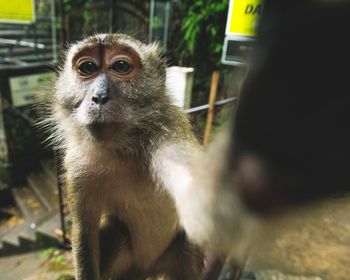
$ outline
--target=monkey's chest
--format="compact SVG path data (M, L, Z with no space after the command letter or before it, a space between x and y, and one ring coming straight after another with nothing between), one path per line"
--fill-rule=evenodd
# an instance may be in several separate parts
M106 199L110 200L105 204L109 206L105 209L106 213L118 217L127 227L129 231L133 258L136 263L141 266L146 267L157 259L161 255L171 242L178 231L178 218L174 203L164 191L157 190L150 182L146 180L138 180L124 181L125 184L107 180L106 183L114 190L113 195L109 195Z

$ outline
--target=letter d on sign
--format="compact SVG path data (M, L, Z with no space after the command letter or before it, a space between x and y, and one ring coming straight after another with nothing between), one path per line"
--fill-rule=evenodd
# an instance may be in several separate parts
M252 5L247 5L245 10L245 14L251 14L253 12L254 8L254 6Z
M260 14L261 6L261 0L232 0L230 4L226 34L244 36L255 37L255 32L256 22Z

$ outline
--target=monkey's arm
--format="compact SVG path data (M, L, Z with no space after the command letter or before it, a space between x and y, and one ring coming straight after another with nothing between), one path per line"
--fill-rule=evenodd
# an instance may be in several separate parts
M222 159L226 153L227 145L226 141L227 137L223 134L216 142L212 144L208 152L202 153L199 148L186 142L182 143L172 144L165 145L159 149L154 162L157 175L160 179L175 201L178 212L180 217L180 221L188 236L192 241L206 248L210 248L217 252L229 253L231 248L235 245L235 251L241 255L240 249L245 251L251 231L257 222L241 202L238 195L232 188L232 183L235 179L235 176L230 177L230 181L222 181L222 172L225 172L225 160Z
M73 184L71 179L67 186L68 192L68 201L72 216L72 238L73 252L75 264L76 276L76 280L95 280L100 279L100 275L99 266L100 268L99 237L98 225L100 211L98 202L96 197L92 197L83 193L80 189L80 184L74 183ZM85 188L90 186L84 185Z
M198 159L202 153L202 152L199 146L188 142L182 141L184 142L166 143L161 146L155 154L153 161L154 174L157 180L163 184L165 188L171 195L177 204L181 200L187 191L192 180L191 168Z

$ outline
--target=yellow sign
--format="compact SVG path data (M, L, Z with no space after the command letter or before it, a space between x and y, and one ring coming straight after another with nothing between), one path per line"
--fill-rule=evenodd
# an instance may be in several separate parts
M227 23L226 32L227 35L233 35L248 36L253 37L255 36L255 32L257 21L262 9L261 0L231 0L230 5Z
M0 0L0 22L11 23L22 23L26 24L31 23L35 21L35 17L34 0Z

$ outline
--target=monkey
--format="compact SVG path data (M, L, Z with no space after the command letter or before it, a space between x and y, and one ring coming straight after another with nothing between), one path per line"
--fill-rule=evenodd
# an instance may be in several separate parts
M165 77L166 63L155 44L145 44L125 34L111 33L91 36L72 45L69 49L55 85L52 104L52 116L50 121L54 124L51 138L56 146L63 150L63 164L66 174L68 203L72 219L72 244L76 280L123 279L156 279L161 276L170 279L201 279L203 264L203 253L198 246L189 242L185 232L181 227L174 199L167 190L185 182L189 176L179 177L177 173L188 173L191 165L201 153L201 148L192 132L188 117L177 107L173 105L165 87Z
M241 88L237 111L232 117L230 129L217 139L199 161L188 183L170 190L176 202L182 224L191 241L204 247L226 254L249 247L256 238L256 232L271 218L292 211L305 204L335 196L346 196L350 189L350 180L349 165L350 151L349 144L350 100L347 65L350 61L350 43L342 34L346 34L349 25L350 11L349 1L307 1L295 2L282 5L280 1L266 0L263 5L262 15L258 25L257 39L251 55L247 73ZM326 38L324 34L328 34L335 39ZM195 199L197 203L188 203Z

